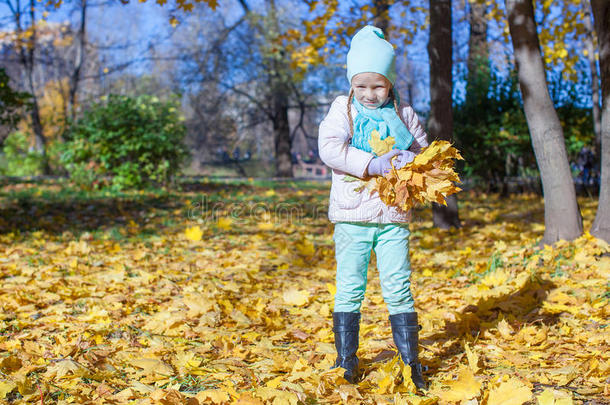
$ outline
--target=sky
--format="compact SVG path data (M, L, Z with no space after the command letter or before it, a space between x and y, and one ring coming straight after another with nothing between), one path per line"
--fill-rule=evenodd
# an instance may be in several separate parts
M92 41L103 47L121 44L121 48L111 48L102 52L104 63L109 68L128 60L140 60L128 67L126 72L137 75L148 74L155 65L147 59L152 44L157 54L166 55L175 55L171 39L185 28L186 21L174 28L169 23L171 12L170 3L160 6L152 0L142 3L135 1L125 5L118 0L96 0L90 3L88 23L88 34ZM414 84L415 88L413 102L417 111L426 111L429 103L428 84L428 56L426 48L428 37L427 30L417 30L414 35L413 43L405 46L396 43L398 52L397 57L399 72L408 64L415 77ZM453 14L454 72L454 101L463 98L465 86L464 80L468 35L468 25L464 22L466 17L462 0L454 0ZM244 13L236 0L224 0L215 12L222 16L229 25ZM76 18L69 12L74 8L70 1L66 1L58 10L51 10L48 16L48 21L61 22ZM508 48L500 47L492 50L492 55L496 64L502 68ZM3 30L11 27L7 23L8 9L3 2L0 6L0 23ZM489 34L500 38L503 27L490 23ZM337 50L337 58L332 62L340 66L347 52L345 47ZM249 5L254 9L264 9L265 0L249 0ZM290 12L301 14L303 9L294 6ZM405 78L399 76L398 83L404 85ZM182 13L175 13L184 22ZM349 89L345 81L345 93ZM286 1L278 1L280 6ZM344 6L348 2L341 2ZM300 4L297 0L294 4Z

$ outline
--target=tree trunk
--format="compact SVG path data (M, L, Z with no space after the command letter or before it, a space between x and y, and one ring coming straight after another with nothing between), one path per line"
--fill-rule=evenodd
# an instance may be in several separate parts
M47 155L46 154L46 142L40 117L39 109L39 105L33 78L34 70L36 43L37 39L35 12L35 0L30 0L29 10L31 25L31 34L27 36L28 44L23 44L19 38L17 45L20 61L24 68L25 78L27 86L27 90L31 95L31 109L30 116L35 139L35 149L41 154L44 174L50 174L50 169ZM21 37L24 31L22 25L20 4L18 1L14 14L18 37Z
M288 117L288 99L285 92L276 88L274 95L273 93L274 103L273 136L274 136L276 163L276 176L281 177L293 177L292 167L291 150L292 145Z
M288 104L290 91L288 87L289 75L289 67L286 65L284 56L281 52L280 55L272 55L268 57L269 65L272 69L270 76L270 87L272 103L272 110L273 132L275 147L276 176L281 177L293 177L291 150L292 144L288 115ZM271 24L276 35L279 35L280 30L276 6L274 0L269 0ZM267 41L276 41L272 34Z
M389 22L389 9L390 5L388 0L373 0L374 10L374 18L373 22L375 26L382 29L387 39L389 38L388 34Z
M601 157L601 119L599 78L596 61L594 42L594 31L591 22L592 18L590 10L591 10L591 5L587 3L584 3L585 13L584 25L586 30L585 43L585 48L587 52L587 57L591 74L592 107L593 119L593 127L595 135L595 154L596 162L599 162Z
M591 234L610 243L610 3L606 0L591 0L592 7L598 39L600 60L600 68L602 87L601 137L601 181L597 213L591 230Z
M466 104L472 107L478 104L482 98L486 98L489 89L490 77L490 72L487 39L487 7L485 3L473 2L469 2L470 7L469 14L470 29L469 40L469 47L467 63L468 73L466 89Z
M430 115L428 121L428 133L431 140L452 140L453 121L452 112L452 19L451 0L429 0L430 16L430 36L428 46L428 51L430 62ZM446 198L447 206L433 203L433 224L442 229L461 226L458 213L457 198L455 194Z
M74 69L70 78L69 87L69 100L68 105L70 113L70 117L73 122L76 118L76 97L80 81L80 74L84 61L86 49L85 50L86 38L86 22L87 0L81 0L80 26L77 35L78 40L75 46L76 47L75 51L76 53L75 58Z
M545 206L545 231L542 243L551 244L561 239L572 240L582 235L582 220L577 203L574 184L570 172L563 133L556 111L549 95L534 16L533 6L531 0L506 0L506 7L509 18L509 27L514 50L515 59L526 118L531 136L534 151L541 176Z

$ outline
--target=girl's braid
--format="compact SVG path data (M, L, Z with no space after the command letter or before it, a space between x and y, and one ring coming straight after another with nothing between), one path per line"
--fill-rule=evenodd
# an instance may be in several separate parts
M396 95L395 87L392 87L392 94L394 106L397 115L398 114L400 116L399 108L398 103L398 98Z
M352 100L354 95L354 91L352 87L350 90L348 97L347 110L348 119L350 128L350 142L354 132L353 126L353 123L351 110Z

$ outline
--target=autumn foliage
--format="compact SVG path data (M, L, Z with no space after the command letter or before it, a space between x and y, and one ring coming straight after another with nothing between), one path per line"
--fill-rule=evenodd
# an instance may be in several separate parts
M366 404L481 404L494 405L603 403L610 393L608 343L610 247L587 234L576 240L542 248L537 245L543 233L543 203L539 196L521 195L508 200L463 191L460 195L463 229L446 231L433 228L429 207L415 207L410 238L415 300L422 324L420 353L431 388L429 392L416 394L409 382L407 370L395 355L387 312L374 263L369 274L369 286L363 307L359 355L365 377L359 385L345 384L340 371L331 369L335 356L331 318L335 275L333 228L326 216L329 185L290 182L261 185L252 181L239 184L205 182L185 185L182 193L80 194L78 198L56 183L4 185L0 202L0 402L20 404L32 403L255 404L361 403ZM593 199L580 199L586 229L590 226L596 204Z
M392 163L392 170L383 176L376 176L361 181L360 191L365 187L372 193L378 193L380 198L386 205L396 207L405 212L420 204L434 202L445 205L445 198L462 190L454 184L460 181L459 176L454 170L455 159L463 159L458 150L446 141L434 141L417 155L413 161L398 169ZM392 150L395 142L394 138L390 136L381 141L378 131L372 130L370 143L373 151L380 156ZM347 177L351 181L358 181L354 178Z
M455 182L459 182L459 178L453 169L454 165L454 159L462 159L461 155L448 141L435 141L415 157L414 161L399 169L395 168L384 176L376 176L373 190L377 191L382 201L390 206L395 206L404 211L408 211L416 205L430 202L434 202L445 205L445 197L460 191L459 187L455 186Z

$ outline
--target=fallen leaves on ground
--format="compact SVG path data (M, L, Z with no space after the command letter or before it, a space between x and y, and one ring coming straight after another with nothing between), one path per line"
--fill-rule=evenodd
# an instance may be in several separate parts
M413 291L422 326L420 354L431 386L427 393L416 393L408 378L409 369L396 358L387 313L380 289L377 269L371 263L368 291L363 305L359 355L364 376L359 385L346 384L339 369L331 369L335 356L331 319L335 272L332 226L326 218L328 184L275 183L268 187L245 184L202 183L180 193L158 197L144 193L115 196L96 194L75 199L53 185L5 191L0 198L0 401L11 403L43 403L244 404L360 403L377 404L520 404L563 405L605 400L610 393L609 381L610 251L607 245L587 234L574 241L541 248L536 245L543 233L543 204L538 196L519 195L503 201L494 196L462 192L459 211L465 225L460 230L434 230L429 207L415 209L412 226L411 251ZM591 224L597 202L591 199L580 199L586 229Z

